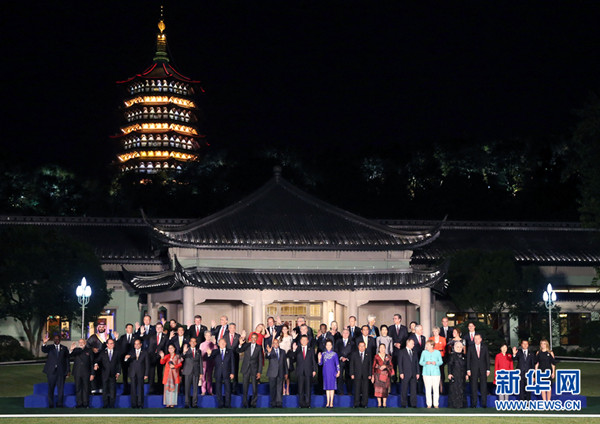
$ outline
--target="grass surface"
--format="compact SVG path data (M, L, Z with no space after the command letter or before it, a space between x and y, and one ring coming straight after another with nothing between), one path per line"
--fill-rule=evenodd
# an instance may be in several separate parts
M450 417L429 417L408 417L404 418L394 417L327 417L327 423L331 424L376 424L395 424L399 422L408 422L416 424L448 424ZM169 423L223 424L248 422L249 418L237 418L233 417L225 418L170 418ZM322 419L315 417L296 417L258 417L251 420L265 424L283 424L310 423ZM0 421L4 424L15 423L64 424L66 418L5 418ZM590 423L600 423L600 418L555 418L549 417L542 420L546 424ZM85 418L86 424L127 423L140 424L140 418L95 418ZM466 419L461 418L461 423L466 422L481 424L499 424L507 421L504 417L474 417ZM538 424L542 419L538 418L526 418L520 417L515 422L526 424ZM156 424L165 422L165 418L144 418L143 424Z

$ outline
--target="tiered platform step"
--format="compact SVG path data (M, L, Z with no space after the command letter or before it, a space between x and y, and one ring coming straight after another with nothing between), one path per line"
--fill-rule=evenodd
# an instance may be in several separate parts
M24 408L48 408L47 383L39 383L34 385L34 393L24 398ZM265 382L258 386L258 394L257 408L270 408L269 386ZM146 394L144 398L144 408L164 408L162 395L147 395L150 386L146 384L144 390ZM64 396L64 407L71 408L76 407L75 387L74 383L65 383ZM116 408L131 408L130 395L123 395L123 384L117 384ZM399 384L393 384L391 392L387 402L389 408L395 408L400 407ZM336 395L334 399L334 406L341 408L351 408L353 404L353 395ZM202 408L217 408L216 396L198 395L198 406ZM283 408L295 408L299 407L297 395L293 394L289 396L283 396ZM569 395L553 396L552 399L568 400L581 400L582 409L587 406L586 397L582 396ZM315 408L324 407L326 403L325 396L312 394L311 406ZM102 395L91 395L90 400L90 408L102 408ZM241 395L231 395L231 408L242 408L243 399ZM426 408L425 395L418 395L417 408ZM488 394L487 402L488 408L493 408L497 396ZM440 408L448 407L448 400L446 395L440 395ZM368 407L378 407L376 398L369 398ZM183 408L185 403L184 398L180 394L177 407ZM296 386L292 384L291 393L296 393ZM533 400L542 398L532 395ZM243 391L240 383L239 394ZM470 396L467 396L467 400L470 405ZM511 399L518 399L518 397L511 397ZM253 387L249 387L250 393Z

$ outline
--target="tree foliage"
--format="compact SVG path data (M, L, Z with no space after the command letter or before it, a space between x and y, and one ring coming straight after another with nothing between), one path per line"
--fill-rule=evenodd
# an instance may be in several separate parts
M87 317L94 318L111 299L111 291L107 289L106 281L98 259L91 248L87 245L77 241L56 230L33 226L6 226L0 230L0 318L12 317L21 323L30 344L31 353L38 354L43 330L48 316L57 315L73 320L79 316L80 307L74 292L84 276L92 288L92 296L87 307Z

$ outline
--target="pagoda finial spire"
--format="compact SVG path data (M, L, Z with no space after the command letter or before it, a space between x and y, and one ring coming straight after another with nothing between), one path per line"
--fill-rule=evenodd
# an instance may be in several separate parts
M160 20L158 24L158 28L160 32L157 35L157 44L154 62L164 63L169 62L169 60L166 47L167 47L167 43L166 36L164 33L166 26L164 22L164 10L161 4L161 13Z

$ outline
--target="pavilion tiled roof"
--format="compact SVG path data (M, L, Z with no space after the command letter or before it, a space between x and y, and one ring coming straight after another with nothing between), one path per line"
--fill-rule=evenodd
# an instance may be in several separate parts
M470 249L497 250L505 249L513 252L516 261L521 264L552 265L600 266L600 230L582 227L580 223L566 222L501 222L447 221L442 224L439 237L431 243L413 251L412 264L431 264L447 258L458 250ZM428 228L432 221L404 221L384 220L380 222L395 228L415 230L419 228Z
M286 181L277 174L258 190L239 202L217 213L181 226L164 226L148 221L157 239L168 246L173 246L206 249L306 250L373 251L409 250L426 245L434 240L439 234L440 223L433 224L430 228L411 230L396 229L361 217L331 205L312 196Z
M170 271L138 274L131 272L123 267L124 280L131 290L137 293L159 292L189 286L211 289L265 289L288 290L339 290L370 289L384 290L399 289L411 289L423 287L432 287L441 290L445 282L446 265L436 269L418 270L318 270L276 269L263 270L259 269L207 268L194 267L184 268L176 261L174 269Z

